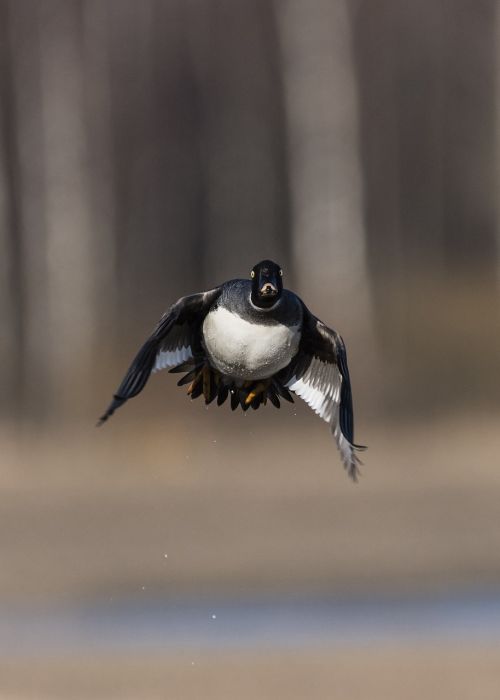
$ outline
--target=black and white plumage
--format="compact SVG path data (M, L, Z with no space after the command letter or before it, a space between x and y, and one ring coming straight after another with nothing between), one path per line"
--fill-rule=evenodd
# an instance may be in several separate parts
M360 461L356 452L364 448L354 444L353 406L345 346L342 337L313 315L297 295L283 288L281 268L271 261L265 259L253 268L250 280L231 280L209 291L180 298L163 316L152 334L139 351L99 424L103 423L126 401L141 392L152 373L165 368L172 372L185 372L178 385L189 384L188 393L193 399L203 394L207 404L216 399L219 406L230 396L232 408L255 409L269 401L279 409L281 399L293 402L292 393L300 397L329 425L338 447L342 461L350 476L356 481Z

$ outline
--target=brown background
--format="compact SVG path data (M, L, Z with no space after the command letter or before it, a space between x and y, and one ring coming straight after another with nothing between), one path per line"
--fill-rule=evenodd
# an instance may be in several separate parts
M499 359L498 254L498 3L485 0L395 1L327 0L0 0L0 558L0 610L121 600L287 596L449 595L478 590L497 591L500 581ZM357 440L369 445L360 485L353 486L344 474L326 426L301 404L243 415L189 401L168 374L159 375L100 432L93 428L133 355L163 311L179 296L243 275L263 257L274 257L284 268L286 285L297 291L314 312L343 335L347 345L354 392ZM410 697L497 698L500 681L500 651L482 654L465 639L449 645L351 650L359 665L330 649L228 655L207 651L194 678L175 654L117 660L74 659L35 662L22 653L1 662L0 689L8 697L292 697L290 686L301 697ZM432 671L432 659L441 659L441 673ZM388 680L389 667L403 670ZM358 666L371 669L358 679Z

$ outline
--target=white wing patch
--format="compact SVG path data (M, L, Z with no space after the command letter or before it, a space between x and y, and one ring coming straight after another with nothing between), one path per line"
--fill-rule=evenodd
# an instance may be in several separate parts
M336 365L313 358L305 373L300 377L293 376L285 386L305 401L323 420L329 424L339 450L343 464L351 476L355 477L359 461L353 446L344 436L341 431L339 420L340 393L342 381L341 375Z
M178 365L188 360L194 356L189 345L171 350L160 350L157 354L155 364L152 371L155 372L164 369L169 369Z
M330 423L337 413L340 400L341 376L336 365L313 358L304 375L299 378L294 376L287 382L287 387L299 396L326 422Z

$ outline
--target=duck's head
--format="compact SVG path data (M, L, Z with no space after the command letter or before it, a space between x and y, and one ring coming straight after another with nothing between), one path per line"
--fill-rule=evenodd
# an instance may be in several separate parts
M274 262L270 260L263 260L254 266L251 272L252 288L251 298L254 305L263 308L268 308L274 305L278 301L281 296L283 288L282 278L283 274L282 269Z

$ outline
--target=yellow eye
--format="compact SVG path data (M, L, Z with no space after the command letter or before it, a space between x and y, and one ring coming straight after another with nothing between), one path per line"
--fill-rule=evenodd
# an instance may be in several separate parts
M283 272L281 268L279 271L279 275L282 276L283 276Z
M252 269L251 274L251 275L252 280L255 276L255 273Z

